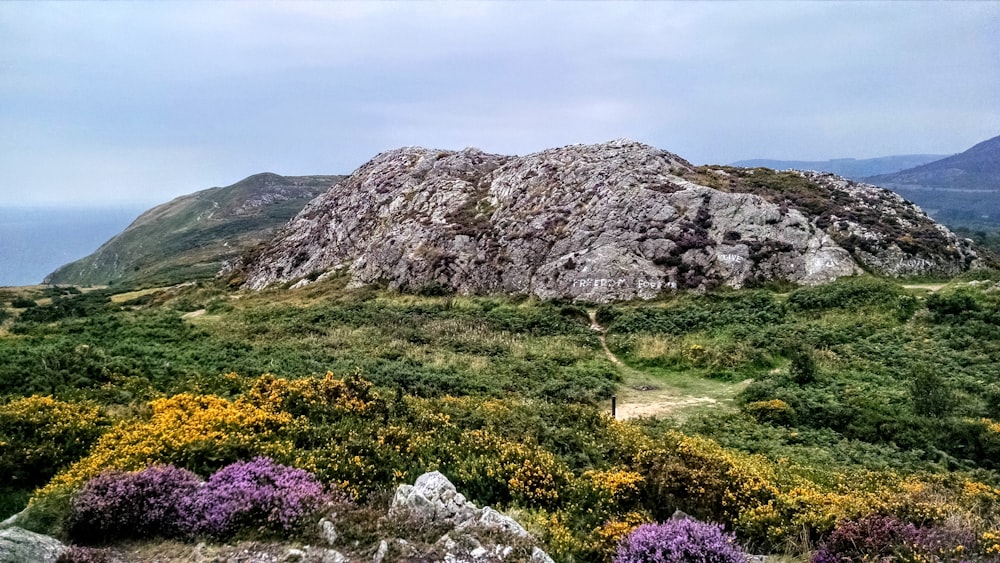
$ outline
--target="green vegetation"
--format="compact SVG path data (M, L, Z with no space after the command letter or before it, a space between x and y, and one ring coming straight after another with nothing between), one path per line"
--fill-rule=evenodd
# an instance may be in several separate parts
M394 486L439 469L475 502L507 509L539 537L558 561L606 561L619 538L643 522L662 521L678 508L700 519L723 524L752 550L801 556L841 524L879 513L926 528L958 519L982 539L1000 527L1000 297L996 281L956 280L935 292L862 276L824 286L672 294L655 301L594 306L520 298L400 294L375 288L347 289L339 278L298 289L242 293L208 282L119 294L110 290L26 289L0 297L0 416L0 473L16 477L0 493L0 518L15 512L34 494L28 522L37 529L56 531L73 492L104 469L139 470L151 462L171 463L205 477L228 464L261 455L305 470L351 494L362 507L380 503ZM685 408L640 411L661 416L614 422L604 412L612 393L627 401L674 399ZM588 312L606 331L591 330ZM980 272L979 280L997 279L997 272Z
M214 278L225 261L237 258L257 244L269 238L273 231L293 217L312 199L344 177L338 176L286 177L265 173L249 177L231 186L203 190L155 207L142 215L125 230L89 256L60 268L50 275L50 282L84 285L172 284L187 280Z

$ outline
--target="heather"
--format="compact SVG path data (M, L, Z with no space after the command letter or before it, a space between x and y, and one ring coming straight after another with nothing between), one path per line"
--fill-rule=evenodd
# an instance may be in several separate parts
M202 484L201 479L192 472L172 466L150 466L138 472L107 471L86 482L74 496L66 522L67 534L76 541L84 543L102 543L113 539L149 537L153 536L176 537L186 532L184 517L189 513L185 505L199 490Z
M811 563L891 562L898 561L928 563L995 562L1000 560L1000 535L993 532L984 532L978 535L965 522L949 521L919 526L901 520L897 517L877 514L858 519L841 522L811 557Z
M186 527L195 535L202 534L224 539L244 529L276 533L289 533L304 523L304 518L318 511L329 499L323 485L311 474L303 470L280 465L268 458L258 457L248 462L236 462L214 473L205 484L181 503L188 512Z
M214 541L315 533L316 509L332 490L349 496L356 509L344 513L343 538L375 542L369 533L395 487L438 469L477 505L489 505L515 516L557 561L611 561L632 529L668 520L676 509L719 526L750 552L809 557L922 557L928 561L988 561L1000 554L1000 409L1000 318L1000 292L959 280L934 293L867 277L815 288L779 287L666 296L658 301L597 306L526 299L397 294L373 288L347 289L336 278L299 290L243 294L212 283L120 293L35 294L31 315L13 307L0 335L0 468L18 481L0 480L0 517L15 513L33 496L23 522L37 530L98 542L151 535L156 511L129 511L142 503L118 501L121 510L95 510L86 530L79 517L99 492L119 500L146 490L140 481L167 467L194 475L207 496L198 505L214 524L155 527L157 534ZM656 419L611 420L607 396L614 390L625 407L645 396L712 399L664 409ZM606 356L587 315L594 312L619 367Z
M614 563L746 563L747 559L746 553L737 545L734 537L730 534L726 534L720 526L687 519L677 519L660 524L645 524L634 529L621 543L614 558Z
M190 471L170 465L154 465L135 472L107 471L85 482L73 496L64 526L66 533L73 541L85 544L98 544L116 540L154 537L187 538L209 537L223 539L245 532L286 535L295 532L305 523L305 519L335 499L343 501L343 496L329 494L315 476L303 470L281 465L268 458L258 457L250 461L233 463L214 473L205 481Z

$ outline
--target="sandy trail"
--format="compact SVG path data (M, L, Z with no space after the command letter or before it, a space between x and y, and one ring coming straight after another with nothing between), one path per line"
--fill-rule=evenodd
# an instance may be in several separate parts
M718 399L705 396L694 396L677 388L658 381L652 376L625 364L608 347L605 335L606 329L597 322L595 310L589 310L588 314L590 321L590 328L598 333L598 338L605 356L622 371L624 381L617 393L616 418L620 420L642 417L671 416L682 416L693 409L701 407L718 407L723 406Z

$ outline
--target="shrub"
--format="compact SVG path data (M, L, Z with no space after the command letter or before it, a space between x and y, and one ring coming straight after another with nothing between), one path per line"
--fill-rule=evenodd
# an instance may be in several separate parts
M89 480L73 498L66 524L68 535L76 541L86 544L100 543L115 539L128 538L142 538L154 536L175 537L183 533L182 521L185 510L184 504L198 489L202 482L200 478L190 471L167 465L163 466L152 466L137 472L109 471Z
M243 529L258 529L266 532L287 533L298 527L304 518L322 507L330 498L317 478L307 471L278 464L269 458L259 457L251 461L234 463L215 473L192 499L187 518L187 526L192 532L220 538L230 537Z
M613 563L685 563L694 561L709 563L743 563L748 560L747 555L736 543L733 535L724 533L722 526L688 519L681 519L659 524L646 524L638 527L621 542Z
M796 347L790 353L790 360L789 373L795 383L804 385L815 381L817 372L816 362L812 351L804 347Z
M42 484L63 466L82 457L103 432L105 421L98 408L93 405L60 401L49 397L33 396L14 400L0 406L0 475L4 475L5 485L31 488Z
M16 297L11 302L11 307L24 309L36 307L37 305L36 301L23 297Z
M901 289L897 286L880 279L863 277L859 278L846 278L826 285L798 288L788 296L788 304L795 311L815 311L835 309L856 309L867 306L883 308L894 308L904 296ZM906 299L907 305L910 306L910 300Z
M790 425L794 424L796 417L795 410L784 401L780 399L774 399L766 401L758 401L747 403L742 409L760 423L767 423L775 425Z
M257 455L289 454L292 444L280 438L281 431L291 422L291 415L258 407L242 399L230 401L214 396L185 393L173 397L154 400L150 404L152 414L149 420L129 421L119 423L100 438L89 454L58 475L36 495L36 499L61 489L73 490L106 469L138 470L152 462L173 464L185 467L204 475L234 461Z
M980 561L987 562L996 562L1000 550L995 541L996 535L989 532L979 534L967 523L954 519L937 525L918 527L891 516L874 515L858 520L843 521L821 546L811 559L812 563L841 563L879 561L906 561L939 563Z
M899 555L901 550L916 539L917 531L914 526L891 516L873 515L862 519L842 522L824 542L811 559L811 563L832 563L858 561L880 561L887 557L889 561Z
M960 317L964 314L970 312L978 311L980 307L978 303L971 293L967 291L957 291L950 293L934 293L928 296L926 302L927 307L933 315L936 321L944 322L949 320L953 321Z

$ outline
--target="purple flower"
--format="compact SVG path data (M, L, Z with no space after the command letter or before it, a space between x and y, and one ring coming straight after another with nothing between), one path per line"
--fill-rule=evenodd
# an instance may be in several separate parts
M614 563L747 563L747 554L737 545L733 536L724 532L722 526L688 519L670 521L660 524L645 524L632 531L619 545Z
M251 461L234 463L215 473L188 503L188 529L193 533L227 538L245 527L276 532L288 532L298 526L305 517L322 507L330 498L323 486L314 475L306 471L278 464L269 458L258 457Z
M109 471L89 480L74 497L67 520L67 531L71 537L82 543L97 543L119 538L160 536L169 537L181 535L182 508L178 500L190 498L201 486L202 480L192 472L169 465L156 465L137 472Z

